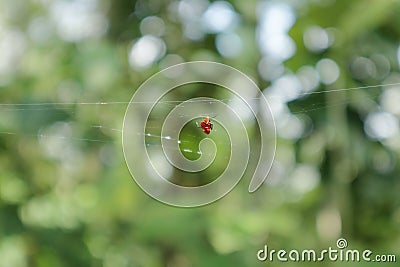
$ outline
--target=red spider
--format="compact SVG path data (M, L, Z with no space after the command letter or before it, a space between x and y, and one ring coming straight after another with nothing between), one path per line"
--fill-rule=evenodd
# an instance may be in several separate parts
M198 127L202 129L204 133L208 135L209 133L210 135L210 133L213 128L213 124L210 119L209 116L206 116L202 122L201 120L200 126L196 123Z

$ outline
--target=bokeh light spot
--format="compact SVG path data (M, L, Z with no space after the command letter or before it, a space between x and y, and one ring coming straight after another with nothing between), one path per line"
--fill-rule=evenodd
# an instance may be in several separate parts
M140 38L132 47L129 54L129 63L132 68L137 69L146 68L162 57L166 51L166 46L163 40L157 37L149 35L147 35Z
M317 63L316 68L319 74L320 80L323 84L328 85L332 84L339 78L340 74L340 70L336 62L331 59L325 58L323 59L322 59Z

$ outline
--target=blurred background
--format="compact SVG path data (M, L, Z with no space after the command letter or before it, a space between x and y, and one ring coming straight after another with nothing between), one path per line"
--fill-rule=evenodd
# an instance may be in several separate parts
M400 107L400 16L400 1L390 0L285 0L277 1L139 0L0 0L0 266L261 266L255 255L265 244L274 249L324 249L335 244L339 237L346 238L351 249L369 249L376 253L400 255L400 133L399 129ZM121 127L127 103L139 85L156 72L171 65L194 60L211 60L233 66L251 77L269 100L276 122L278 137L276 159L267 182L254 194L247 193L250 176L246 176L232 192L217 202L200 208L186 209L167 206L150 198L134 183L124 161L121 143ZM343 263L321 262L317 266L365 266L365 263ZM399 266L395 264L369 263L368 266ZM309 266L309 263L292 263L291 266ZM268 266L288 264L273 261ZM200 94L195 87L192 95Z

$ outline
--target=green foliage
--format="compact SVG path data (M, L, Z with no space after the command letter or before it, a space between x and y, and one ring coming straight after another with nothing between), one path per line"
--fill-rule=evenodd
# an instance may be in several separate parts
M366 123L369 115L383 110L394 115L398 124L400 114L387 109L383 102L383 94L390 88L386 86L351 90L335 90L400 82L398 45L400 4L397 0L317 1L229 1L239 19L233 31L241 41L241 52L231 57L224 55L236 42L224 49L216 45L223 36L219 33L204 33L198 38L189 38L185 30L188 23L179 12L183 2L207 8L208 1L127 0L67 1L9 1L0 1L0 266L174 266L261 266L255 255L265 244L276 249L324 249L335 244L338 237L345 237L352 249L369 249L378 253L399 255L400 239L400 166L400 134L375 139L367 132ZM256 193L248 194L247 189L251 176L248 171L238 187L218 202L195 209L174 208L160 203L148 196L134 183L124 162L120 131L127 103L138 86L153 74L171 64L194 60L210 60L228 64L250 75L268 97L276 79L298 74L306 66L315 72L324 57L331 59L339 70L340 76L331 83L325 83L320 71L316 87L284 103L288 117L277 119L278 134L276 160L268 182ZM263 70L260 61L265 56L257 40L262 2L266 4L288 4L295 15L296 20L288 33L296 47L296 52L281 63ZM165 23L147 31L166 30L159 36L165 45L165 51L143 68L132 63L132 46L138 43L146 31L142 22L151 15L160 18ZM213 167L189 181L177 170L175 183L192 186L210 182L223 171L230 153L229 138L216 122L214 138L220 153ZM184 150L196 151L203 135L193 121L181 131L182 153L192 160L198 157ZM312 51L304 44L305 32L312 26L320 26L333 42L320 51ZM188 95L175 95L175 99L203 96L226 98L226 92L214 87L188 86ZM247 125L256 150L259 134L254 124ZM274 79L266 79L263 72L278 70L284 68ZM320 262L318 266L342 266L342 263ZM300 134L293 133L299 122L303 129ZM287 263L267 262L268 266L283 266ZM364 266L359 263L349 263L345 266ZM269 64L274 58L270 56L264 58ZM303 262L290 266L310 266ZM153 124L161 123L156 115ZM397 84L392 90L400 90Z

